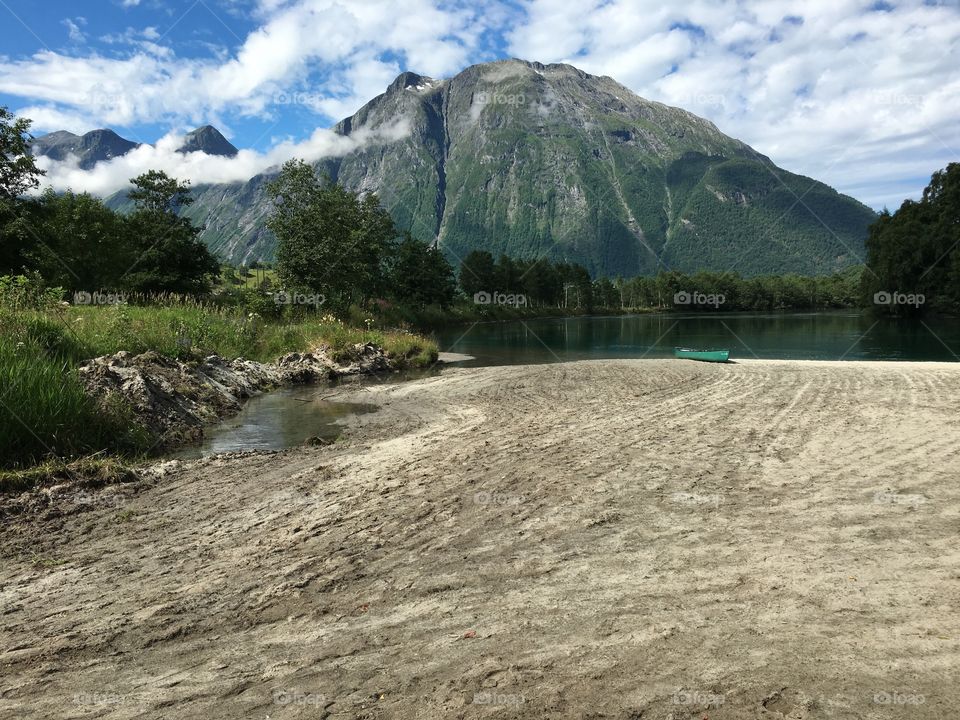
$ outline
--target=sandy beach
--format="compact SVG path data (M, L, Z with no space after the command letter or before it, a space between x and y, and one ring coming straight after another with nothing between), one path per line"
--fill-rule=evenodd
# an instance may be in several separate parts
M960 413L960 364L746 361L725 365L645 360L456 369L423 380L339 388L335 398L377 404L379 411L358 417L334 445L170 464L144 483L85 493L54 493L47 509L6 520L0 538L0 717L47 718L674 718L948 718L960 702Z

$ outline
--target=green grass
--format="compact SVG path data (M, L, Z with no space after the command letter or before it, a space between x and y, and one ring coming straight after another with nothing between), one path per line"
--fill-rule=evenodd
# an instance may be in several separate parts
M134 422L130 408L118 402L101 405L85 393L78 379L75 366L62 355L47 352L43 345L53 337L48 333L37 340L28 334L10 344L4 342L0 349L0 465L14 466L34 463L48 457L77 457L109 447L122 452L136 452L148 446L147 434ZM4 327L0 332L6 340L10 336Z
M269 280L273 287L280 287L280 283L275 269L257 269L255 270L249 270L249 276L245 277L241 277L241 287L252 289L256 289L264 279Z
M0 331L7 337L24 338L47 355L75 364L90 358L125 350L135 354L151 350L180 360L199 359L214 353L229 359L240 357L269 363L288 352L306 352L325 345L334 353L346 350L353 344L371 342L379 345L403 367L429 363L435 359L436 345L429 340L401 331L350 327L329 315L316 314L276 319L226 308L185 302L165 306L57 307L49 309L0 313Z

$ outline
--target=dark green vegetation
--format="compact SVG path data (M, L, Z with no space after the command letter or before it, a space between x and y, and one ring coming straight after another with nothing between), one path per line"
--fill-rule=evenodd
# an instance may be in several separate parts
M41 174L27 150L29 142L29 121L21 119L11 123L9 114L0 116L2 138L0 172L0 275L36 272L49 284L71 291L92 293L104 290L143 293L201 293L209 291L220 266L198 238L200 230L178 212L192 202L187 185L154 170L133 179L134 188L129 194L134 210L125 216L117 213L89 194L46 192L36 198L19 197L27 190L37 186Z
M318 176L312 167L300 161L287 162L269 188L274 209L267 224L278 239L276 271L282 286L292 293L300 293L335 310L343 310L353 305L368 306L374 299L390 297L405 304L445 306L454 296L453 270L441 253L408 235L402 236L375 194L359 195Z
M54 313L55 294L44 292L27 283L0 278L0 389L0 467L14 467L32 463L49 456L75 457L108 448L122 452L134 452L147 447L148 437L133 421L131 409L119 403L103 407L86 394L77 376L77 363L86 356L84 343L68 323L61 322ZM37 308L37 312L13 311L10 307L22 307L28 303Z
M468 297L484 292L523 296L522 307L537 309L562 308L591 311L668 309L685 310L743 310L804 309L854 307L858 302L861 268L855 267L827 276L808 276L790 275L744 278L738 274L703 271L696 273L663 272L653 277L636 277L629 280L602 278L592 281L583 266L543 261L518 261L502 255L496 262L488 252L474 251L467 255L460 269L460 286ZM718 299L715 304L697 303L700 294Z
M459 276L460 287L470 299L479 293L521 294L523 298L522 306L535 307L593 308L597 303L607 307L618 307L619 303L606 304L595 302L592 283L588 272L583 266L566 263L554 263L547 260L515 260L502 254L496 262L490 253L485 251L473 251L465 257L460 269Z
M601 282L595 292L599 303L622 298L625 307L668 307L682 311L720 310L725 311L750 310L800 310L856 307L858 300L862 267L854 267L832 275L823 276L775 275L744 278L735 273L700 272L691 274L672 272L662 273L653 278L639 277L626 282L608 283ZM717 303L699 302L703 296L717 298Z
M783 170L745 144L720 132L713 124L686 111L642 99L610 78L591 76L568 65L547 65L511 60L473 66L442 82L405 72L383 93L333 129L358 141L355 151L316 163L316 168L349 190L374 188L399 228L421 239L437 239L446 257L456 266L474 249L524 260L540 259L584 265L593 277L651 275L663 270L737 272L745 276L777 273L828 274L863 262L867 226L877 217L869 208L819 182ZM274 258L277 238L265 227L271 206L267 189L272 176L260 175L244 183L197 187L197 202L183 212L204 228L202 239L220 256L236 264ZM123 196L110 201L123 206Z
M905 201L895 213L883 212L871 228L867 245L869 270L863 275L863 301L868 305L872 304L880 310L899 315L918 314L930 310L955 314L960 311L960 163L951 163L945 169L934 174L920 201ZM894 298L903 296L923 297L923 302L883 303Z

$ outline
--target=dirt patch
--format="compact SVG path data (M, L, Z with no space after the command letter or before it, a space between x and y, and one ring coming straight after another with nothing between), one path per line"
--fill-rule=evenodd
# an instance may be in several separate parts
M946 718L960 700L960 553L957 548L960 367L947 364L750 362L727 366L665 361L603 361L524 367L455 369L419 381L337 389L339 400L377 403L381 411L362 415L333 446L198 460L121 495L118 501L64 517L53 531L26 518L0 530L0 716L39 718L460 718L763 719Z

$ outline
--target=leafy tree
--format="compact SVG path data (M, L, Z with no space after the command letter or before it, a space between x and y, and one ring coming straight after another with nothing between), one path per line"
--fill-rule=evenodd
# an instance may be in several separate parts
M563 296L562 307L588 309L593 309L593 285L587 270L581 265L565 263L561 263L555 266L563 284Z
M464 292L471 297L478 292L496 292L497 274L494 259L490 252L476 250L470 252L462 261L459 277L459 283Z
M532 260L518 263L521 274L523 292L532 306L543 306L547 305L558 306L562 305L563 283L554 264L546 260Z
M24 254L27 264L38 271L50 283L71 290L94 290L118 288L122 274L135 260L127 235L124 219L106 206L98 199L86 193L77 194L70 191L60 194L48 189L41 197L26 204L26 214L37 240Z
M126 219L129 241L134 250L135 260L120 278L123 286L133 291L149 293L168 292L190 294L199 294L210 290L212 279L219 273L219 264L199 239L200 230L187 218L179 216L178 211L192 202L188 182L181 182L161 171L150 171L132 179L135 189L128 193L137 208Z
M617 289L609 278L603 277L594 282L593 291L595 300L600 307L609 308L619 307L620 301L620 296Z
M285 163L276 179L267 186L275 207L267 225L277 238L276 265L279 277L285 287L292 290L321 293L333 307L343 308L354 302L365 303L385 290L385 270L398 234L389 214L380 206L378 198L372 194L363 197L325 179L319 178L312 167L300 160L292 160Z
M29 133L31 121L25 118L17 118L5 107L0 107L0 273L17 273L22 271L28 262L23 253L35 242L30 225L22 216L23 206L20 196L27 191L39 186L39 177L45 173L37 167L29 149L32 137Z
M0 107L0 201L11 201L39 185L39 177L45 173L37 167L29 149L32 138L29 132L31 121L25 118L17 118L5 107Z
M389 269L388 279L392 294L398 302L419 306L435 305L446 306L453 300L456 288L453 269L438 248L429 246L406 233L402 241L397 245L394 258Z
M505 255L501 254L494 267L494 284L491 290L506 293L518 293L521 289L521 272L517 263L511 258Z
M128 193L128 198L134 201L137 211L167 214L174 213L193 203L194 199L190 196L189 181L181 181L170 177L163 171L151 170L131 180L135 188Z
M960 310L960 163L951 163L943 170L935 172L920 201L905 201L895 213L884 212L870 228L867 244L867 271L863 273L862 295L865 305L874 306L875 293L899 293L925 296L923 305L888 305L877 308L896 314L918 314L928 308L953 312Z

